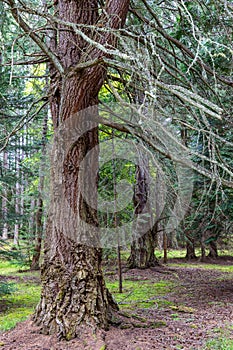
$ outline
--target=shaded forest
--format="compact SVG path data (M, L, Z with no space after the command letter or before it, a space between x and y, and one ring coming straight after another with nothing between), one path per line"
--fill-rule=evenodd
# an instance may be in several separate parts
M230 1L210 1L90 0L45 2L5 0L0 2L1 17L0 22L0 150L0 316L10 317L8 311L19 305L25 305L22 317L12 316L12 323L2 327L3 348L11 349L12 338L16 340L19 347L42 349L43 341L48 349L144 349L232 349L232 220L233 215L232 126L232 102L233 72L232 29L233 7ZM37 346L24 336L28 333L40 334ZM31 320L5 333L29 315ZM222 323L224 331L222 337L216 337L215 330L221 328ZM17 299L17 293L24 295L28 303ZM210 319L214 319L212 327L207 324Z

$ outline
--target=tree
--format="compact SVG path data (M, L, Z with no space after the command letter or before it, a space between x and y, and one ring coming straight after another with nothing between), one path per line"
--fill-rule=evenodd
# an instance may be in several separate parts
M45 250L45 256L42 271L42 290L41 299L34 317L37 324L41 325L43 332L50 334L55 332L60 337L70 339L78 335L82 324L103 327L107 327L111 312L117 308L106 288L101 269L101 250L97 245L98 240L96 227L98 226L96 210L88 206L81 194L79 168L81 162L88 152L98 145L98 130L97 125L93 125L77 141L69 151L63 167L63 192L59 195L65 197L73 212L93 227L93 232L83 233L92 237L95 247L86 246L78 240L80 235L81 225L76 233L75 223L69 223L69 231L64 232L64 226L67 222L55 222L50 211L46 233ZM53 28L50 38L49 47L45 44L40 35L34 32L24 20L15 2L11 0L8 3L15 19L20 26L42 50L49 60L50 80L50 103L54 130L76 113L79 120L79 127L82 128L82 111L91 107L92 111L97 112L98 94L106 76L106 66L100 63L103 57L110 57L111 53L116 42L116 38L113 33L124 25L129 5L129 0L108 0L102 9L97 0L66 1L62 0L56 2L55 9L56 17L48 14L45 16ZM98 153L94 154L88 172L95 172L98 166ZM105 29L100 35L94 31L95 25ZM34 13L34 9L24 5L23 11ZM64 208L58 204L56 210L61 213ZM93 193L97 191L92 187ZM55 174L57 169L52 169Z
M43 232L43 209L44 211L43 195L45 179L46 156L46 141L48 130L48 114L45 114L43 124L43 128L41 144L41 160L40 164L41 164L40 168L39 181L38 192L37 207L35 215L35 225L32 225L32 231L35 226L35 247L34 245L32 260L30 268L32 270L40 270L40 259L42 246Z
M155 234L157 225L148 225L149 229L145 233L145 222L148 222L152 220L152 211L151 204L148 198L150 189L149 161L142 153L139 157L139 165L136 166L136 182L134 192L134 199L135 215L139 215L143 216L137 221L136 227L133 228L132 239L131 250L130 255L128 260L128 264L130 268L147 268L159 265L159 263L154 253L156 239Z

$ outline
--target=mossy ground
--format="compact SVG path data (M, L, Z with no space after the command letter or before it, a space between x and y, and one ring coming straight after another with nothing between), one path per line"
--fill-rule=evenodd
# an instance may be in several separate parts
M156 281L146 270L142 271L137 270L133 273L124 272L123 287L123 293L118 293L118 284L116 270L113 263L107 268L106 273L107 286L119 305L122 312L131 315L134 319L134 327L148 328L147 312L154 312L156 322L148 324L150 328L161 327L167 328L169 324L185 324L195 332L198 332L199 324L195 321L198 316L198 312L192 304L187 303L187 300L191 300L193 296L192 284L189 285L187 289L182 291L182 274L178 274L179 269L187 271L203 270L207 276L209 270L213 288L222 282L226 283L227 279L232 279L233 267L231 264L224 264L210 263L206 264L197 262L192 263L188 263L183 260L185 254L185 250L170 250L168 253L168 259L178 258L183 259L177 263L169 263L167 268L171 268L170 275L158 273ZM0 331L5 331L15 327L16 324L28 318L32 313L39 300L40 294L39 273L25 272L23 267L8 261L0 261L0 276L2 281L8 281L13 287L13 292L0 298ZM211 330L211 334L206 339L206 344L200 349L205 350L233 350L233 329L229 327L225 326L218 331ZM209 300L207 297L205 307L216 308L224 308L226 303L224 299L217 299ZM188 295L186 299L177 299L178 303L168 296L176 291ZM127 260L128 252L124 252L123 257L123 265ZM230 256L232 252L223 252ZM162 255L162 252L157 252L157 256ZM177 349L182 348L177 342ZM158 314L163 316L157 320ZM167 311L163 315L163 310Z
M233 350L233 339L227 339L226 337L222 337L220 338L208 341L206 344L206 345L203 350Z
M40 292L39 273L35 272L20 272L19 267L17 264L7 261L0 261L0 276L5 277L7 281L12 287L12 293L8 295L3 296L0 301L0 331L8 330L14 327L17 323L25 320L32 314L35 307L39 300Z
M107 282L107 285L110 291L121 308L125 309L133 309L136 307L141 308L145 308L158 307L158 305L166 304L167 305L171 303L165 300L161 300L160 297L166 295L172 289L173 283L164 280L154 283L148 280L140 281L141 280L136 281L126 280L123 283L123 293L119 293L118 285L118 281L111 282Z

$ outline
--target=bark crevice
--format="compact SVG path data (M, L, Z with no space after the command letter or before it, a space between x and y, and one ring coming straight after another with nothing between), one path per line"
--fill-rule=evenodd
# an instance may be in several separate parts
M68 340L80 336L80 332L84 326L93 328L94 332L98 327L106 329L114 314L119 309L115 301L114 301L105 284L103 274L101 270L101 249L97 248L91 248L76 243L59 233L60 244L52 258L46 257L41 271L42 287L42 293L40 302L33 317L36 324L41 327L42 334L57 334L60 339L64 338Z

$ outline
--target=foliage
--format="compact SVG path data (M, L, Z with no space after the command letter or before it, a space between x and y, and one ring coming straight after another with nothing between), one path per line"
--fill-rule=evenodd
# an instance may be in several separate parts
M0 298L1 298L6 295L12 294L14 292L15 288L14 289L14 284L6 282L1 282L0 280Z

